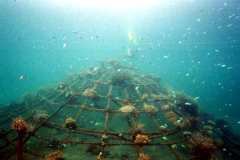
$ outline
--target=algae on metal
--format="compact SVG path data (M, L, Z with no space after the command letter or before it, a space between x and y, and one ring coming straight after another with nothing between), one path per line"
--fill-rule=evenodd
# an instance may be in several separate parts
M112 160L154 160L159 159L163 160L208 159L226 159L227 152L222 148L226 147L226 140L218 135L224 135L218 125L216 124L215 119L199 110L197 102L190 97L166 87L162 83L159 78L151 75L145 75L133 68L115 61L103 62L99 67L94 67L69 77L55 86L48 88L42 89L33 94L26 95L22 102L16 103L5 107L0 113L0 137L0 154L3 159L15 159L16 153L16 143L18 139L17 133L11 126L12 120L17 117L21 117L26 121L28 128L24 141L24 160L36 159L55 160L59 159L74 160ZM232 157L228 157L228 159L234 159L234 152Z

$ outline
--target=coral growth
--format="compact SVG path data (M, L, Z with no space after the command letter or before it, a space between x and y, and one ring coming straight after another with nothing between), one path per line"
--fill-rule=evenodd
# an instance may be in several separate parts
M11 157L13 153L20 158L32 154L38 159L52 160L75 159L96 159L100 160L104 159L139 160L162 159L191 159L192 157L199 160L207 160L213 158L220 159L231 153L233 158L238 145L237 136L232 135L229 124L221 120L215 122L215 117L206 116L198 110L195 100L178 93L171 89L165 89L161 82L153 77L144 75L124 66L120 66L116 63L112 61L112 65L106 64L100 68L94 67L86 72L82 71L67 79L57 87L48 88L44 90L26 98L23 102L9 107L0 112L2 125L0 128L0 151L0 156L3 160L6 157ZM12 122L12 130L5 126L11 116L18 114L28 117L26 121L21 118L17 118ZM5 117L7 113L5 111L16 114ZM1 157L1 153L4 153L4 158ZM31 127L31 120L34 126ZM65 151L69 151L67 155Z
M156 107L150 104L144 103L144 106L143 107L145 112L154 113L158 111Z
M96 158L96 160L104 160L103 153L101 151Z
M149 143L150 141L150 139L148 135L140 133L138 133L134 135L133 138L134 143L138 145L144 145Z
M65 83L61 82L57 87L58 90L63 90L67 88L65 87L67 87Z
M176 121L174 123L175 126L179 128L184 128L189 126L189 121L184 119L182 117L180 118Z
M177 120L177 114L176 113L172 111L167 111L169 112L165 112L165 116L168 120L169 121L172 123L175 123Z
M83 95L84 96L91 98L96 98L97 97L97 93L95 89L93 88L88 88L84 90Z
M155 101L161 101L162 100L162 96L160 95L155 94L151 94L151 98Z
M123 105L119 110L120 112L127 113L133 112L136 108L133 106L135 105L133 105L129 103L130 104Z
M15 119L14 119L11 125L13 130L14 129L17 132L18 136L16 144L16 159L19 160L23 160L23 156L24 142L23 143L24 137L25 137L27 132L28 132L28 126L27 122L23 119L19 117Z
M50 153L46 156L45 155L45 160L64 160L63 152L58 150Z
M169 111L171 108L169 104L165 104L161 106L161 111L166 112L164 111Z
M37 123L40 122L42 122L48 119L49 118L49 114L45 111L38 110L40 111L35 111L34 115L33 116L33 121Z
M217 148L212 138L205 136L200 133L193 133L189 139L189 141L192 151L193 154L200 159L211 159L213 155Z
M73 129L73 130L77 128L76 120L71 117L69 117L65 119L64 126L69 129Z
M184 128L195 129L198 127L199 121L198 117L181 117L173 123L176 127L180 128Z
M139 160L151 160L150 156L146 154L142 153L140 153L138 159Z
M17 131L15 132L18 132L20 134L26 134L26 133L28 130L28 124L27 123L23 118L19 117L17 118L15 118L12 123L11 127L13 127L11 128Z
M143 101L147 101L149 99L149 95L147 93L143 93L141 97L139 98Z

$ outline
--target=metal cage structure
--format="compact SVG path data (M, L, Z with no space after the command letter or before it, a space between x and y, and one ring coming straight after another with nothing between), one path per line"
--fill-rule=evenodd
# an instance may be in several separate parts
M233 143L228 141L233 137L228 137L223 132L219 124L215 119L200 111L197 102L192 98L164 86L159 78L151 75L146 75L139 72L135 69L115 61L103 62L99 67L94 67L82 72L69 77L55 86L44 88L33 94L26 95L22 101L18 103L14 103L0 109L0 159L9 160L15 159L20 160L136 160L207 160L236 159L238 149L231 149Z

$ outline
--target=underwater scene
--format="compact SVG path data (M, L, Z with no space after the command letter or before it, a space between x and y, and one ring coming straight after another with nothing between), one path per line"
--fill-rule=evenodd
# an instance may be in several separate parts
M240 160L240 26L240 0L0 0L0 160Z

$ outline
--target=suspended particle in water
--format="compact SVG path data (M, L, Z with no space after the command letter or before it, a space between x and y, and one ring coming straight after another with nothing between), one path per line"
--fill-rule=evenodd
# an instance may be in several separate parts
M90 40L94 40L94 36L90 36Z
M231 28L233 24L227 24L226 27L230 28L230 26Z
M232 19L235 15L236 14L232 14L227 17L230 19Z
M228 65L225 64L222 64L221 67L224 68Z
M187 27L186 30L189 31L191 30L191 27Z
M163 56L164 59L168 59L170 57L166 55Z
M197 22L201 22L201 19L199 18L196 19Z
M62 48L66 48L67 46L66 42L65 44L64 42Z

